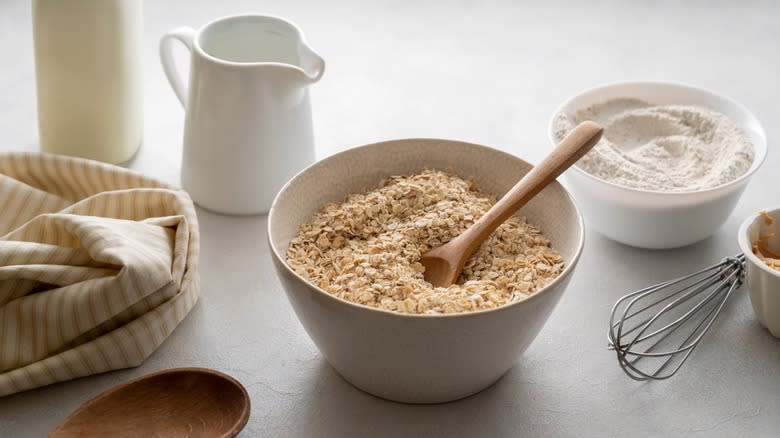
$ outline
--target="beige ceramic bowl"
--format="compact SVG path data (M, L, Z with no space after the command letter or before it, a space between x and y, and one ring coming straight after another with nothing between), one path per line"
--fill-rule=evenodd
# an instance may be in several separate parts
M340 299L311 284L292 270L285 262L285 253L300 224L309 220L326 202L342 200L348 194L375 186L385 177L418 171L426 167L438 169L454 168L461 176L474 176L483 190L501 195L510 188L531 168L530 164L509 154L483 146L455 141L427 139L406 139L373 144L348 150L320 161L301 172L285 185L274 200L268 219L269 243L279 278L300 321L328 362L347 380L360 389L383 398L410 403L433 403L450 401L471 395L491 385L509 370L539 332L563 293L583 248L584 229L581 217L569 194L557 181L545 189L520 212L534 224L538 225L567 262L563 273L549 285L526 300L491 310L451 315L406 315L355 304Z

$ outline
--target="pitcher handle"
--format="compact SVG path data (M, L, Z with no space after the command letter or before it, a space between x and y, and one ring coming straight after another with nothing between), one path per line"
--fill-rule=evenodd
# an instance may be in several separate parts
M175 65L173 58L173 43L178 39L192 54L195 31L191 28L185 26L174 29L167 33L161 38L159 48L162 67L173 90L184 108L186 108L188 97L187 90Z

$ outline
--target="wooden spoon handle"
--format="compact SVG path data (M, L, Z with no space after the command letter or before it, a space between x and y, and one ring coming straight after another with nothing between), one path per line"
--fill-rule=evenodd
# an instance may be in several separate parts
M469 257L484 240L502 223L595 146L600 139L603 130L601 126L594 122L585 121L573 129L557 146L554 150L529 172L486 213L472 226L458 237L461 241L459 246L467 248L465 258Z

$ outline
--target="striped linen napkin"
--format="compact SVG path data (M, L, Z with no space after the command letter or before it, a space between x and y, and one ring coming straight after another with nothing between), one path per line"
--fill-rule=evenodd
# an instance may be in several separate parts
M139 365L163 342L196 303L199 292L198 261L199 239L196 211L187 193L123 168L76 158L43 154L0 153L0 332L0 396L79 377Z

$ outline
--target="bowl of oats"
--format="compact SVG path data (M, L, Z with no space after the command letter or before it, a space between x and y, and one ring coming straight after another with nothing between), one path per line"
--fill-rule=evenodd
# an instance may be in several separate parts
M583 221L569 193L555 181L497 229L468 260L458 281L447 288L436 288L425 281L420 255L464 232L533 166L510 154L475 144L439 139L403 139L357 147L319 161L292 178L277 195L268 216L269 245L278 276L296 315L327 361L352 385L382 398L409 403L439 403L466 397L490 386L504 375L538 334L563 293L580 256L584 241Z

